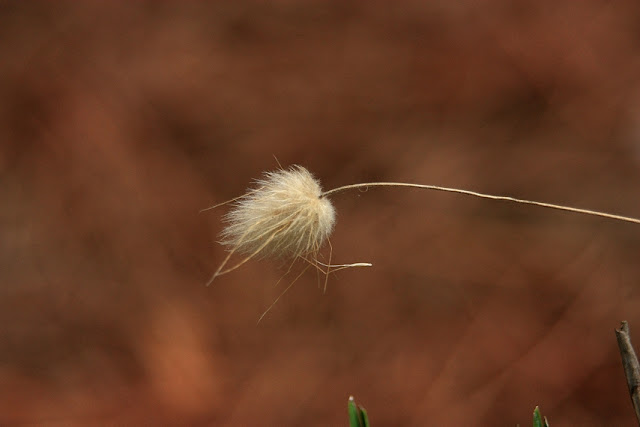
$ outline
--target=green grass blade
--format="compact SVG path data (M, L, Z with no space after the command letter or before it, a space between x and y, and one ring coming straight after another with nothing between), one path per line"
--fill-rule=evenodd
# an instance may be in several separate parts
M360 407L359 408L361 417L362 425L364 427L370 427L370 424L368 418L367 412L364 408Z
M359 412L354 400L353 396L350 396L349 399L348 403L349 423L350 427L361 427L360 425L360 421Z
M543 427L543 423L541 413L538 406L536 406L533 413L533 427Z
M533 414L533 427L549 427L549 424L547 418L542 416L540 410L538 406L535 407Z
M350 396L348 403L349 423L350 427L370 427L370 426L366 410L363 408L357 406L353 397L354 396Z

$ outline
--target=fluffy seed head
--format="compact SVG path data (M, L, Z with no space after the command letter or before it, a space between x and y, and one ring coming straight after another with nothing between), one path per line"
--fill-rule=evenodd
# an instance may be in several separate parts
M222 243L231 251L262 257L295 257L317 252L332 231L335 223L335 210L329 199L321 196L322 190L319 183L308 170L301 166L294 166L287 170L279 170L265 173L262 179L256 180L255 187L250 189L234 203L233 207L223 220L228 224L221 233Z

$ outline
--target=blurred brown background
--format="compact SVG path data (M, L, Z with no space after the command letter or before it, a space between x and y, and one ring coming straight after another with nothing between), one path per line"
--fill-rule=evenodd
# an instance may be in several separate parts
M626 318L640 344L640 226L534 208L410 189L379 189L341 194L333 198L340 217L332 239L334 262L372 261L374 268L346 270L330 277L327 294L321 292L315 272L306 273L257 327L256 320L288 282L274 287L288 265L267 260L253 262L205 287L205 283L226 254L215 242L226 207L200 215L199 209L241 194L253 178L281 163L306 165L328 188L355 182L386 180L437 184L640 216L640 6L634 1L510 1L454 2L425 2L192 2L0 2L0 425L88 426L93 425L347 425L346 402L350 393L368 409L373 425L529 425L534 406L539 404L553 425L635 425L613 331Z

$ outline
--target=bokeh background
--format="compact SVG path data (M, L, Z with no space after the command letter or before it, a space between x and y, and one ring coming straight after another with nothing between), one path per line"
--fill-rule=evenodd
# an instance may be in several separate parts
M436 184L640 216L640 6L634 1L383 2L313 1L165 2L0 2L0 426L177 425L347 425L346 402L351 393L368 409L373 425L527 425L537 404L555 425L635 425L613 331L626 318L640 344L640 226L456 195L406 189L374 189L335 196L339 220L332 239L334 262L372 261L374 268L342 271L330 277L326 294L318 286L318 275L308 270L258 326L256 321L294 275L275 286L289 264L270 260L251 262L207 287L203 286L226 254L215 242L226 207L200 214L199 209L240 195L263 171L298 163L307 167L328 187L380 179Z

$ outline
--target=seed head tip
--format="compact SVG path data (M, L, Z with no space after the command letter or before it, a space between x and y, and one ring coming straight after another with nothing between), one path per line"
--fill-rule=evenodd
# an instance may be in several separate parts
M332 232L335 222L335 210L330 200L322 196L322 189L318 180L304 167L295 165L286 170L282 169L264 173L263 177L255 181L255 185L234 203L229 213L225 215L224 220L227 224L221 234L222 242L230 251L247 254L253 257L272 257L293 258L317 252Z

